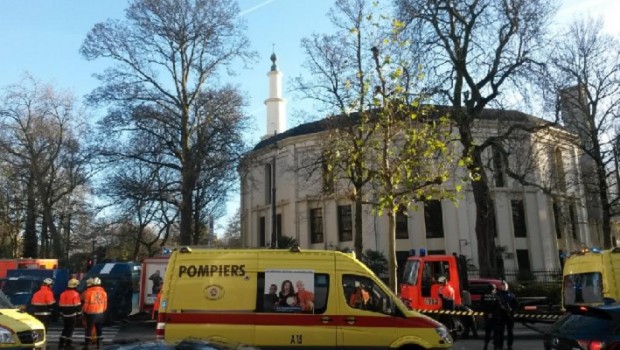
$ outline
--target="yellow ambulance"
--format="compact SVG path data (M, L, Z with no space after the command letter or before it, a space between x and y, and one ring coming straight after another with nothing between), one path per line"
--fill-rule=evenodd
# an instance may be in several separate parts
M286 250L223 250L183 248L172 253L166 272L157 325L157 338L172 342L190 338L196 338L253 345L262 349L277 348L363 348L406 349L450 349L453 343L448 331L443 325L428 317L410 310L363 264L355 259L354 255L335 251L301 251L297 248Z
M585 249L573 254L566 260L563 270L563 285L562 306L571 305L600 305L607 302L620 301L620 248L600 251L596 250Z
M39 320L27 313L15 308L0 289L0 349L44 349L46 346L46 334L44 325Z

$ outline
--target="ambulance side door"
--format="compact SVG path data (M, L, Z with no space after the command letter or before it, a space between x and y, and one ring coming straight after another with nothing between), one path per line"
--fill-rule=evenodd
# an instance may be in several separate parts
M395 311L395 306L391 296L369 277L354 273L339 272L338 286L340 290L338 294L339 302L338 343L339 347L360 348L364 347L373 348L387 348L398 338L398 331L396 326Z
M288 298L283 301L269 293L261 294L257 297L256 324L256 339L255 344L261 348L280 347L288 349L301 348L315 348L319 347L329 349L334 348L336 344L337 319L334 315L338 305L330 300L334 295L333 290L333 275L321 272L312 272L312 283L305 283L306 288L311 285L312 300L304 308L297 310L298 306L287 307L282 305ZM260 272L258 276L258 290L267 292L272 288L281 292L283 283L272 284L266 276L267 272ZM296 278L289 278L295 285L294 291L298 292L297 286L299 282L295 283ZM297 304L301 299L293 297L292 303ZM300 272L293 269L289 272L293 275Z

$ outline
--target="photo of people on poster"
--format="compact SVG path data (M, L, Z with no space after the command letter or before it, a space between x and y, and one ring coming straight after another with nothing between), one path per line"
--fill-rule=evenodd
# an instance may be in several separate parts
M314 272L310 270L266 270L265 275L265 286L263 304L264 311L302 313L312 313L314 309Z

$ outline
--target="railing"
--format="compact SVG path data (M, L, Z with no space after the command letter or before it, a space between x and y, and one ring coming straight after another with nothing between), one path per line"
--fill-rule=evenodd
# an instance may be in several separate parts
M536 284L540 284L561 285L562 277L562 270L529 270L509 269L505 269L502 279L504 279L510 284L516 283L521 285ZM475 269L468 269L468 278L480 278L479 270Z

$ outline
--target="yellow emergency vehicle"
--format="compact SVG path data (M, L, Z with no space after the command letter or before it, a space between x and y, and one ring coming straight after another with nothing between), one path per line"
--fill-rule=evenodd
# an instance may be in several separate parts
M600 251L596 250L585 249L570 256L565 262L563 272L563 289L562 302L563 308L567 305L600 305L614 300L620 302L620 248Z
M46 335L44 325L38 319L23 311L14 308L5 295L0 290L0 349L42 349L46 347Z
M165 276L157 326L157 337L169 341L177 341L188 338L198 338L253 345L262 348L363 348L406 349L448 349L452 347L452 340L447 329L443 325L428 317L410 310L364 265L351 254L334 251L266 250L223 250L183 248L172 253Z

